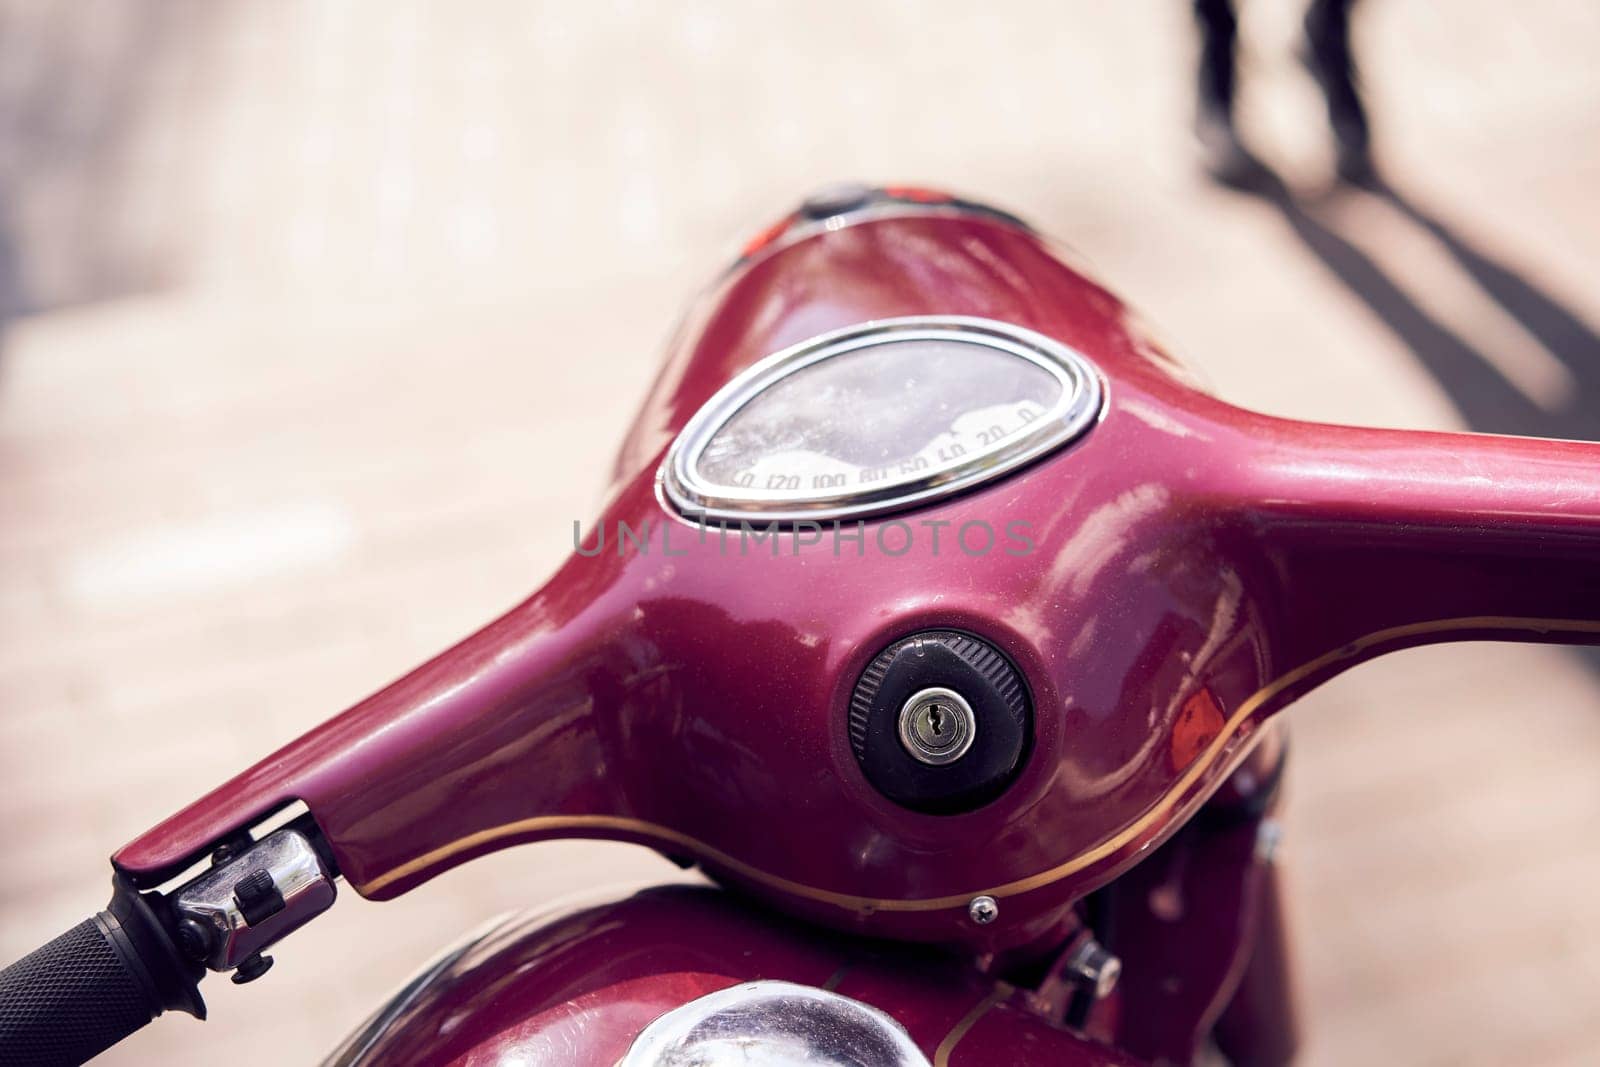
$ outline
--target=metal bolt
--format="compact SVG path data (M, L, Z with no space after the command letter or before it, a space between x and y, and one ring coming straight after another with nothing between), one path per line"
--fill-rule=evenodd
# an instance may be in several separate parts
M254 843L249 833L241 831L216 845L211 854L211 861L214 866L220 866L230 861L247 849Z
M237 968L231 976L232 983L238 985L246 984L255 980L265 974L272 966L274 961L272 956L262 954L258 951L250 955L240 962Z
M185 918L178 923L176 931L178 944L183 954L191 960L204 960L211 952L211 935L205 926L193 918Z
M1066 963L1066 970L1097 999L1107 996L1115 987L1120 977L1122 966L1120 959L1106 950L1091 938L1086 938Z
M998 905L993 897L986 895L980 895L972 899L969 904L968 913L972 922L979 925L987 925L991 923L998 917L999 911Z
M1255 859L1264 866L1273 864L1283 836L1283 828L1281 823L1273 818L1264 819L1258 824L1254 850Z
M902 745L911 756L924 764L938 766L949 764L961 758L970 748L976 736L976 720L970 704L958 693L942 687L930 687L913 694L903 705L898 718L898 731Z

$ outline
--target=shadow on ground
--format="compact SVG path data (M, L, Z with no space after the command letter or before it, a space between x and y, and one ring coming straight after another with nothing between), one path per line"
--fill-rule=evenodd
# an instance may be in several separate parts
M1374 178L1366 189L1395 207L1400 215L1439 242L1485 297L1505 311L1567 369L1574 387L1558 410L1542 408L1503 375L1479 347L1419 306L1394 279L1353 241L1354 233L1334 227L1265 165L1246 190L1274 207L1306 249L1354 295L1358 296L1437 381L1471 430L1488 433L1582 440L1600 440L1600 335L1573 310L1531 282L1525 275L1459 235L1455 229L1411 197L1383 179ZM1600 675L1600 647L1578 650L1591 670Z
M1576 388L1559 411L1543 410L1505 377L1475 345L1417 305L1393 279L1346 235L1324 221L1280 180L1269 172L1256 192L1278 210L1305 247L1380 319L1436 379L1472 431L1552 438L1600 440L1600 336L1575 313L1518 272L1458 235L1448 224L1392 185L1379 181L1370 189L1443 246L1486 297L1496 303L1568 369Z

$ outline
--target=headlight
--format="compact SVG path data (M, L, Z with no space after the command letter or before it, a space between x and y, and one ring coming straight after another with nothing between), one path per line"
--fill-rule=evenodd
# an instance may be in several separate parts
M640 1034L618 1067L929 1067L929 1061L913 1043L906 1031L881 1011L856 1000L818 988L769 980L742 984L698 998L658 1018Z

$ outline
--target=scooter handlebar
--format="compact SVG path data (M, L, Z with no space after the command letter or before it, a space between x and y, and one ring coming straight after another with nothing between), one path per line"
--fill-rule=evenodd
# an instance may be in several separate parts
M152 983L117 945L115 918L103 912L80 923L0 972L0 1055L6 1062L41 1067L82 1064L143 1027L162 1010Z
M0 1062L26 1067L76 1067L128 1037L168 1009L177 1009L204 1018L205 1010L194 984L198 973L181 963L147 902L120 888L107 909L87 919L0 971Z

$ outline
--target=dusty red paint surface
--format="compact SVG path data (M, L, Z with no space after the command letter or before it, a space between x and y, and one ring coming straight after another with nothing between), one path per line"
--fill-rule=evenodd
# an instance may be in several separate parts
M347 878L365 895L389 898L478 853L551 836L620 837L691 857L787 911L869 934L996 948L1051 938L1071 902L1117 875L1182 823L1244 757L1269 714L1340 669L1392 647L1470 637L1589 642L1600 636L1600 445L1352 429L1272 419L1231 407L1198 390L1115 299L1029 232L999 219L935 208L774 244L724 279L692 313L622 451L603 523L670 524L653 484L662 453L679 427L729 376L781 347L867 319L926 314L983 316L1030 328L1083 351L1106 377L1105 419L1080 442L1020 473L917 513L918 521L1029 521L1039 548L1031 556L932 554L923 542L899 558L834 553L827 543L777 555L728 553L681 525L674 552L574 558L530 599L473 637L238 777L121 850L115 862L147 882L172 872L220 836L295 798L310 806ZM845 743L845 699L864 662L897 636L930 626L967 629L999 645L1024 672L1038 711L1030 764L1000 799L962 816L923 816L894 806L866 784ZM1001 901L1000 921L980 928L966 920L966 900L982 891ZM1223 720L1190 735L1200 692Z

